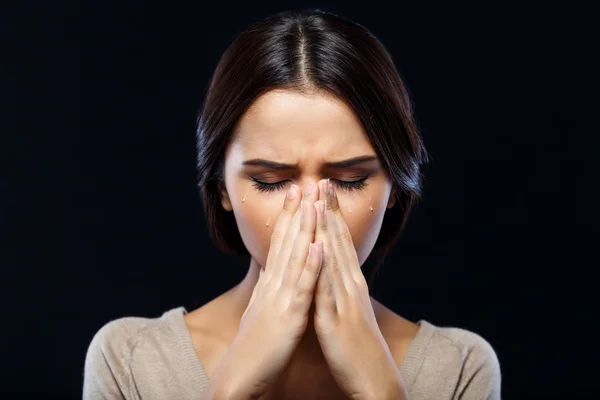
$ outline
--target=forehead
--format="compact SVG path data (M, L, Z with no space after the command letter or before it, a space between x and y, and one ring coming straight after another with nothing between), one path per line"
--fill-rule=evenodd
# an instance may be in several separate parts
M307 153L328 158L339 158L356 155L355 153L363 154L373 148L358 117L344 102L332 96L324 94L304 94L290 91L274 90L260 96L238 122L234 134L234 140L238 148L248 153L260 152L262 155L280 159L301 158Z

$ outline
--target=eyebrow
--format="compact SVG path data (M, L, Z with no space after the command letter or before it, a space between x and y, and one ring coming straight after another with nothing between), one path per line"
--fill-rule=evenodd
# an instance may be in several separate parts
M344 160L333 162L326 162L324 165L325 168L335 169L336 168L346 168L373 161L378 159L376 156L364 155L366 156L360 156ZM273 161L262 159L253 159L242 162L244 166L258 166L278 170L283 170L296 169L298 166L298 164L291 164L281 163Z

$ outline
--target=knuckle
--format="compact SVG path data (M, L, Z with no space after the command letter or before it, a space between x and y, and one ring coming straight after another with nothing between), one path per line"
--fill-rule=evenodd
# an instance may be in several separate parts
M333 269L337 271L339 267L339 264L336 258L334 257L332 257L329 261L329 263Z
M349 242L352 242L352 236L349 230L348 229L344 229L342 232L342 239Z
M262 286L258 289L257 295L261 293L262 292L261 288L269 287L271 282L273 278L273 273L269 271L265 271L267 272L264 272L262 277L260 279L262 280L258 283Z
M307 230L308 228L307 224L304 218L300 218L299 229L300 232L303 232Z
M336 244L340 247L342 247L344 243L343 236L344 235L338 232L335 235Z
M296 291L296 295L303 295L308 294L309 290L309 288L301 280L298 284Z
M369 293L369 289L366 281L363 275L361 275L355 280L355 284L359 293L363 295L368 295Z
M272 234L270 240L271 245L280 242L283 238L283 236L279 230L275 230Z
M299 296L294 296L296 297L291 300L290 300L285 310L290 319L291 317L290 321L285 321L291 323L296 317L299 312L300 308L301 308L298 300Z
M317 267L319 263L319 258L316 254L311 256L310 251L311 251L309 247L309 251L308 249L307 254L306 264L307 266L311 266L313 268L308 268L311 270ZM315 251L316 251L316 247L312 250Z
M303 231L298 232L298 236L296 236L296 241L299 243L304 243L308 246L311 240L312 236L312 232L308 229L304 229Z
M314 208L316 213L319 213L319 208L320 210L321 206L324 206L324 201L322 200L318 200L314 202Z
M289 258L288 265L289 266L294 266L298 264L300 260L300 258L297 253L298 252L292 252L292 253Z
M289 213L293 211L295 203L294 199L290 199L286 197L286 198L284 202L282 214L284 212Z
M347 229L345 229L338 232L337 236L338 240L342 243L347 242L352 242L352 237L350 233Z
M327 224L326 224L325 220L321 219L320 223L319 226L320 224L320 229L325 232L329 231L328 230Z
M273 234L271 236L271 246L281 241L281 235L278 233L277 232L273 232Z

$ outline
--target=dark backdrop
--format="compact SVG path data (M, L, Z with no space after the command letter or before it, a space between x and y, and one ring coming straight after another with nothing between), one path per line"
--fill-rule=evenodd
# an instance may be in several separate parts
M460 15L449 10L429 16L411 6L336 5L293 2L280 6L185 3L146 4L126 0L115 5L51 4L31 8L17 36L22 64L6 87L17 87L18 129L10 159L6 241L4 322L2 391L47 397L80 398L85 351L95 332L109 320L125 316L156 317L169 308L182 305L193 310L236 284L245 275L247 264L220 254L209 240L195 184L195 121L208 81L222 52L246 25L277 10L316 5L347 16L369 28L390 51L413 96L424 139L434 161L426 179L425 196L388 259L372 293L392 310L414 321L423 318L438 325L460 326L483 335L496 350L501 364L504 398L580 398L597 396L598 354L594 348L599 326L596 282L598 228L596 95L592 85L597 77L595 20L579 16Z

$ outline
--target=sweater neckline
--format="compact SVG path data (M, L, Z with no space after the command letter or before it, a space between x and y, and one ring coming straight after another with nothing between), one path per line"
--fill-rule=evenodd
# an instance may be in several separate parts
M187 312L184 306L180 306L167 311L163 314L163 318L169 321L177 338L178 345L186 361L191 377L198 387L199 391L209 384L209 378L198 357L192 341L191 335L185 323L184 316ZM415 323L420 327L415 336L400 366L400 373L409 392L423 364L424 353L431 338L435 330L435 326L427 321L422 319Z
M198 357L192 341L191 334L185 323L184 316L187 312L186 307L181 306L172 309L164 313L164 317L172 327L177 339L178 345L187 365L186 369L197 386L196 390L198 394L208 385L210 381L208 376Z

